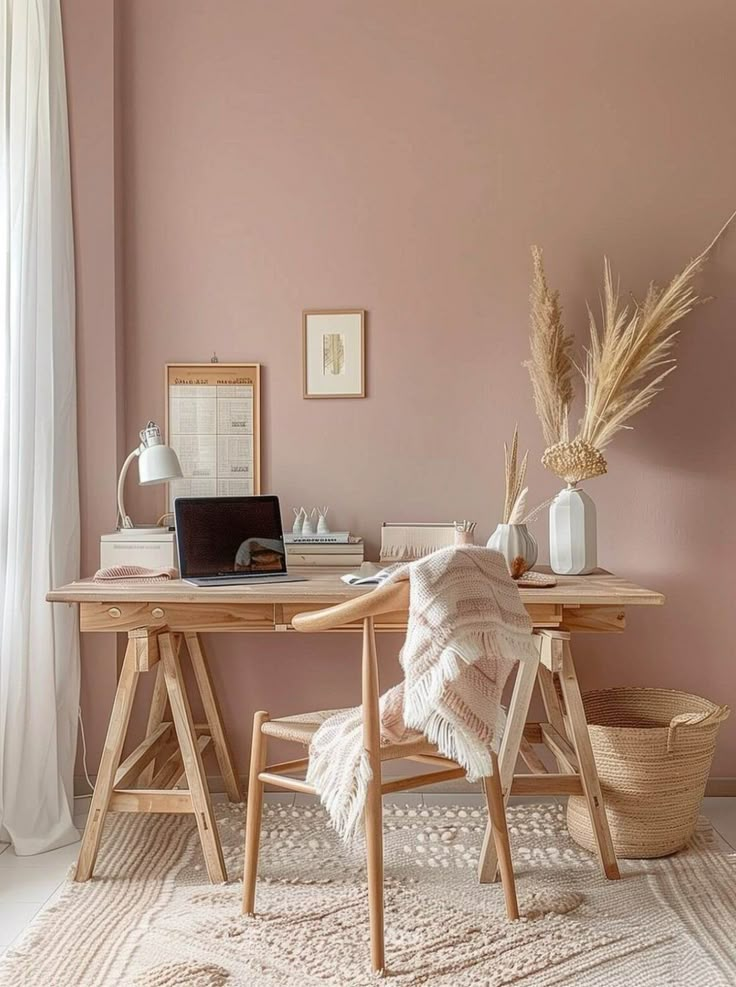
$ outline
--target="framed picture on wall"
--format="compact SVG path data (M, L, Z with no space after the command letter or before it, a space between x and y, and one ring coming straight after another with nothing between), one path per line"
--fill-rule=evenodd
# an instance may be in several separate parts
M365 311L361 309L342 310L304 310L303 316L303 398L362 398L366 396L365 385Z

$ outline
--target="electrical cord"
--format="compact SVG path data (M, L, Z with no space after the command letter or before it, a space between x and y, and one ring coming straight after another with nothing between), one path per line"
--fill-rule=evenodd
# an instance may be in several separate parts
M86 798L90 798L94 791L94 786L89 775L87 763L87 750L86 741L82 716L81 705L78 709L78 719L82 743L82 759L85 778L90 789L90 794L74 796L77 799Z

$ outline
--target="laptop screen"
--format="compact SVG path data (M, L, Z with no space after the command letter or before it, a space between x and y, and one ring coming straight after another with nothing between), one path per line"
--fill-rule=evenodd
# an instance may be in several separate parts
M174 503L180 567L182 578L220 575L286 573L286 559L278 498L274 496L245 496L240 497L176 498Z

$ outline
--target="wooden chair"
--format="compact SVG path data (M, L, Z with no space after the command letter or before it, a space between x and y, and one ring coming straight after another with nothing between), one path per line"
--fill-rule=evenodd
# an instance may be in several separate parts
M408 610L409 584L403 582L379 588L364 596L321 611L301 614L293 618L294 628L306 632L322 631L363 621L362 678L363 741L373 772L365 803L365 826L369 903L371 962L374 971L384 970L383 861L382 796L436 782L465 777L465 771L454 762L439 755L435 746L423 741L381 746L379 719L379 688L374 625L374 618ZM313 788L300 779L287 776L286 772L307 770L308 758L266 766L267 738L272 737L307 745L329 711L272 719L265 711L255 713L250 767L245 844L243 912L252 916L254 909L264 784L268 784L294 792L316 794ZM493 753L493 775L483 780L509 920L519 917L504 804L497 759ZM400 758L426 763L440 770L383 782L381 774L381 762Z

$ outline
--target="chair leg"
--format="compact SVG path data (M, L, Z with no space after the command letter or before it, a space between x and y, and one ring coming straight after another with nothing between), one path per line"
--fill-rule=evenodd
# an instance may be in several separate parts
M385 965L383 876L383 828L382 807L378 668L373 617L366 617L363 626L362 691L363 745L368 757L372 776L367 789L364 816L370 927L371 964L374 973L383 973Z
M483 779L493 836L504 893L507 915L511 921L519 918L518 906L504 801L497 756L494 751L492 755L493 767L493 776Z
M370 782L367 794L365 809L365 825L369 906L371 951L371 965L374 973L383 972L385 965L384 928L383 847L382 799L379 775Z
M266 711L257 711L254 718L248 788L244 861L243 897L242 910L244 914L253 915L254 910L261 826L264 784L258 778L266 764L266 739L261 730L262 724L270 719Z

